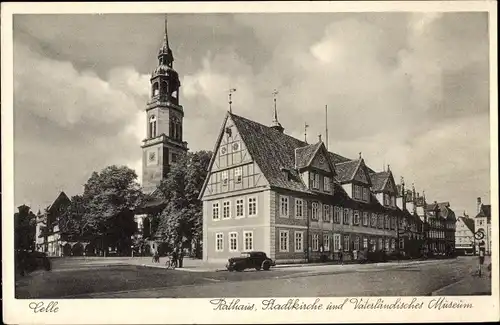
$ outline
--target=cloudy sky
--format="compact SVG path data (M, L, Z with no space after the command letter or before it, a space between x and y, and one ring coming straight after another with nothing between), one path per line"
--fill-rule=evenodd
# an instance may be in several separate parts
M280 121L288 134L302 138L304 121L309 124L309 139L315 142L325 126L324 107L329 106L329 150L355 159L360 151L372 169L380 170L389 163L398 181L401 174L409 185L414 181L418 192L425 190L428 201L450 201L456 212L462 214L464 209L473 213L477 196L489 203L490 188L488 22L486 13L326 13L300 14L169 14L169 36L175 59L174 66L181 76L181 101L185 111L184 136L191 150L212 149L227 107L227 90L231 87L237 88L233 101L234 112L265 124L272 122L272 89L279 89L278 105ZM157 62L156 55L163 36L164 15L18 15L14 16L14 112L15 204L28 203L35 209L49 205L61 189L69 195L81 193L85 182L92 172L111 164L128 165L141 174L141 141L145 136L145 106L149 92L149 77Z

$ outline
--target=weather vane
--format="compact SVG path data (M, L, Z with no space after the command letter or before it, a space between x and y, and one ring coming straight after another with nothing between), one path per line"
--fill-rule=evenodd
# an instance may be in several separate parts
M232 95L235 91L236 93L236 88L233 88L229 89L229 112L232 113Z
M308 143L307 142L307 129L309 126L306 121L304 124L304 142Z

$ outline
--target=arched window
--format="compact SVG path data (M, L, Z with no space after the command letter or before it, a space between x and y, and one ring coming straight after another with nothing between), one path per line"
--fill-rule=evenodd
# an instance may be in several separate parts
M156 81L153 85L152 90L152 97L155 97L159 95L159 85Z
M149 120L149 137L152 138L156 137L157 131L157 123L156 116L154 115L152 115Z
M168 85L166 81L162 81L161 84L161 88L160 92L162 96L164 96L168 94Z

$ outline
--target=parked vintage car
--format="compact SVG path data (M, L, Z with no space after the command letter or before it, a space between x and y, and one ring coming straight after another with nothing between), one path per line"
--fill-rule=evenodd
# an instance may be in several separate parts
M39 269L43 269L47 271L50 271L52 267L51 263L46 253L36 251L32 251L18 250L15 257L16 259L15 264L16 262L16 272L23 276L34 271Z
M229 258L226 267L228 271L242 271L250 268L254 268L258 271L262 269L268 271L271 266L275 266L275 262L271 259L267 257L266 253L258 251L252 251L250 252L243 252L240 257Z

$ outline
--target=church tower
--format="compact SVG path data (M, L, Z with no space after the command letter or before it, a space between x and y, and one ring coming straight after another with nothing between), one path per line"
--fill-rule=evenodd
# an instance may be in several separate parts
M142 179L144 192L148 194L154 191L166 176L169 170L169 166L177 161L178 156L188 151L187 142L183 141L183 121L184 113L183 108L179 103L179 94L180 82L178 74L173 68L173 53L169 46L167 27L167 22L165 17L165 30L163 43L159 50L158 57L158 65L153 72L150 80L151 84L151 90L150 99L147 104L146 111L147 134L142 146L143 156L143 175Z

